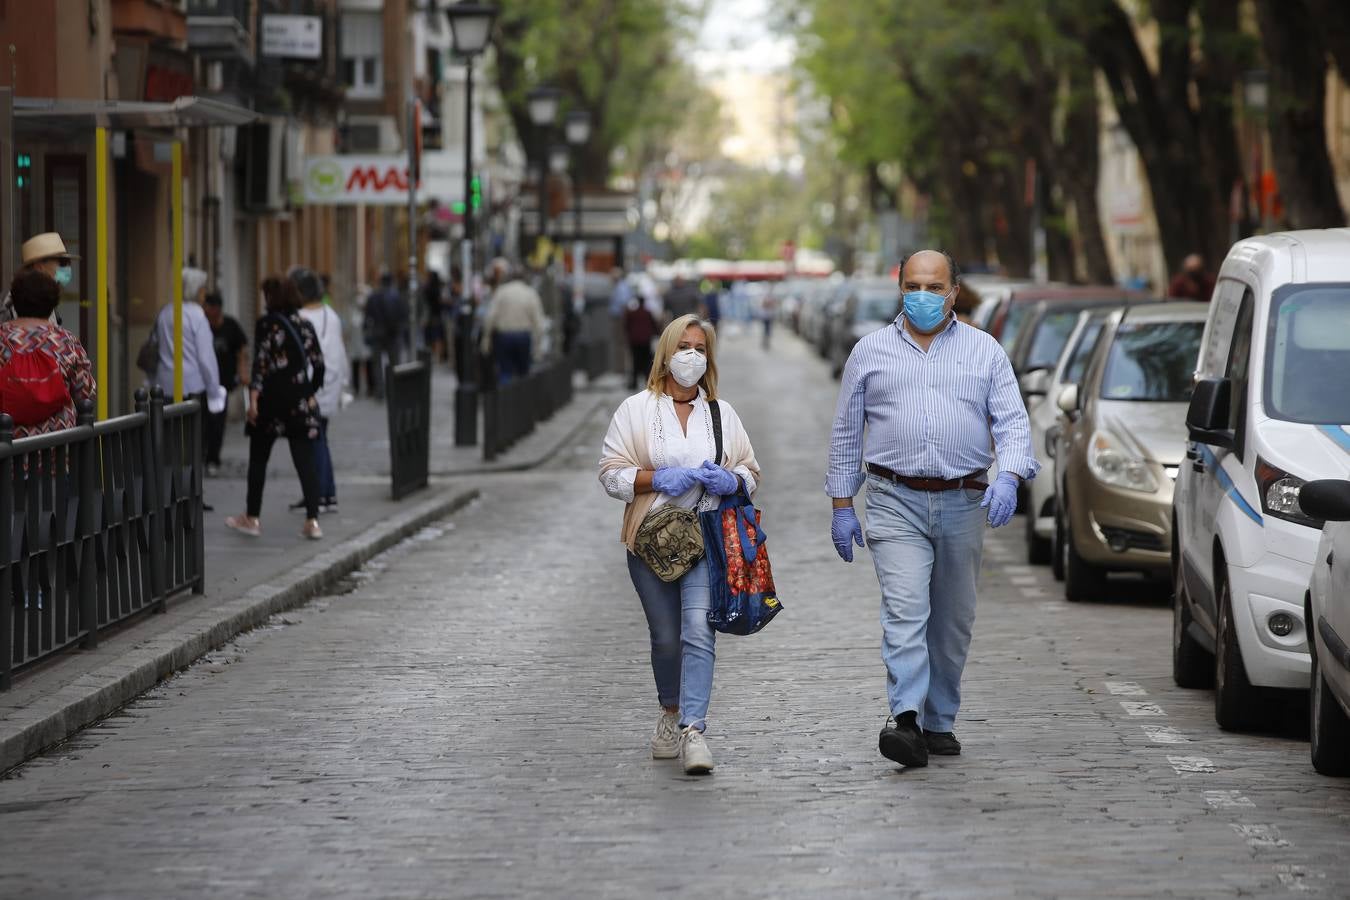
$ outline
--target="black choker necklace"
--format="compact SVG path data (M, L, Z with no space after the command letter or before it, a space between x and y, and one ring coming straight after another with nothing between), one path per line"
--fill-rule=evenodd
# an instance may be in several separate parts
M671 398L673 403L677 403L681 404L692 405L698 397L691 398L687 400L683 400L672 397Z

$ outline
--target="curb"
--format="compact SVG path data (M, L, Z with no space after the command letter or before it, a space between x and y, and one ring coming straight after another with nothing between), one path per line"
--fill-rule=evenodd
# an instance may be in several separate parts
M596 411L608 405L611 401L607 398L595 400L576 423L558 440L539 456L527 461L497 465L490 464L472 468L462 468L451 471L445 470L432 470L428 476L443 479L467 475L482 475L519 472L527 471L538 467L549 461L584 429Z
M203 611L163 635L135 647L0 723L6 733L0 736L0 775L74 735L77 731L114 712L160 682L241 633L266 621L270 616L310 600L373 557L431 523L452 514L479 496L478 489L444 492L395 515L288 572L279 582L257 585L240 596Z

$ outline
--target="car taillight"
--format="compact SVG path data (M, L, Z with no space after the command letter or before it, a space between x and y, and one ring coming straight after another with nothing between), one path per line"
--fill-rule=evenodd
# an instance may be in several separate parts
M1304 514L1299 504L1299 493L1305 481L1257 457L1255 475L1263 513L1315 529L1322 529L1323 523Z

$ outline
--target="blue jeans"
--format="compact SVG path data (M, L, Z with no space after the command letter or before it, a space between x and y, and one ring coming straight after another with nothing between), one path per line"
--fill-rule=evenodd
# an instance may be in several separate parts
M627 558L631 579L638 594L648 621L651 644L651 661L660 704L664 707L680 707L680 728L691 726L703 732L712 688L715 654L715 633L706 620L710 605L709 579L706 557L675 582L663 582L641 559L629 552Z
M532 360L532 333L527 331L516 332L497 332L493 339L494 356L498 371L498 384L505 384L529 374Z
M921 728L936 732L951 732L960 704L960 683L972 633L986 513L980 506L983 490L919 491L868 475L866 501L866 537L880 585L882 597L883 658L888 674L888 698L893 715L915 710Z
M319 486L319 496L321 500L336 500L336 488L332 460L327 438L329 419L325 417L319 417L320 425L319 435L315 447L315 457Z

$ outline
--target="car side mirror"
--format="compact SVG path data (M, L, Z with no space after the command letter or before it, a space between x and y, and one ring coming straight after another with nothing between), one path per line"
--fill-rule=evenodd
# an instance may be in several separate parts
M1232 385L1228 378L1213 379L1201 379L1196 382L1189 405L1186 420L1190 441L1232 450L1236 444L1229 420Z
M1071 415L1079 409L1079 385L1075 383L1071 383L1064 386L1056 399L1057 406L1063 412Z
M1042 397L1046 395L1053 375L1047 368L1037 368L1024 373L1019 380L1019 384L1021 391L1025 397Z
M1300 488L1298 496L1299 504L1303 512L1311 518L1323 521L1350 521L1350 481L1335 479L1323 479L1306 483Z

